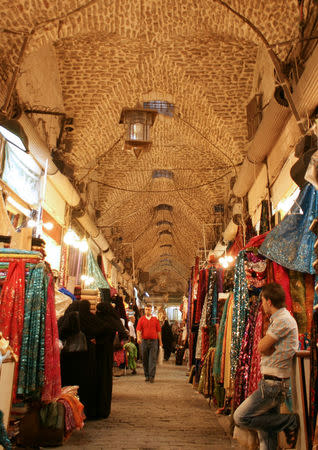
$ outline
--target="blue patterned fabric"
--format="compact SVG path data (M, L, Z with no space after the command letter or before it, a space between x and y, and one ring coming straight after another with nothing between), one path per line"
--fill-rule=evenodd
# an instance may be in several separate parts
M297 271L311 274L315 273L312 264L315 260L314 245L317 236L309 230L311 223L318 215L318 193L311 184L307 184L303 189L289 212L284 218L266 237L259 250L260 254L286 268Z

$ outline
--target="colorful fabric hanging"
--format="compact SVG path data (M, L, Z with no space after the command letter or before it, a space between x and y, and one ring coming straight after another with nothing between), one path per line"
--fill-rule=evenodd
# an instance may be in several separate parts
M105 288L110 289L110 287L108 283L102 273L95 259L91 250L88 250L87 257L87 272L90 277L94 278L94 281L90 284L89 288Z
M258 314L260 302L258 297L252 297L251 302L248 319L243 339L236 371L234 395L233 402L233 406L234 410L246 399L248 395L249 385L249 381L250 369L252 361L253 343L254 332L256 323L256 318Z
M44 364L45 342L45 323L47 296L48 280L44 263L40 263L31 272L25 294L25 304L23 332L19 370L17 393L28 397L39 398L42 387L44 383Z
M233 308L232 331L231 363L231 375L234 380L236 371L242 341L245 330L246 323L249 307L249 297L245 271L245 252L241 251L238 255L235 268L234 285L234 299Z
M223 351L224 334L225 330L226 320L229 301L229 297L228 297L225 303L221 320L219 328L219 332L217 338L216 348L214 360L213 370L213 374L217 382L219 382L221 378L221 362Z
M47 302L45 324L45 346L44 369L44 384L41 398L43 402L49 402L58 397L61 392L61 383L60 360L59 339L55 308L54 287L52 274L49 274L48 290L47 295Z
M22 337L24 318L25 279L25 266L24 261L21 260L10 263L6 280L5 281L1 292L0 303L0 331L2 332L5 339L9 340L11 347L19 359L22 341ZM16 364L13 382L13 400L16 401L16 394L18 374L18 364Z
M291 270L313 274L315 273L312 265L316 257L314 251L314 243L317 238L315 234L309 230L311 223L318 215L318 193L311 184L307 184L303 189L289 212L284 218L267 236L259 251L264 256Z
M261 207L260 227L259 235L260 234L261 235L264 233L269 231L270 229L271 213L269 209L269 204L268 200L262 200Z
M298 330L300 334L306 333L307 329L306 299L305 288L305 279L303 273L291 270L289 271L290 283L290 290L291 296L293 300L293 310L294 316L298 326Z
M285 297L286 307L292 314L293 312L293 303L291 295L290 288L289 275L288 270L283 267L275 262L271 262L273 277L273 281L280 284L283 288L285 293Z
M260 304L257 315L253 339L253 344L251 362L250 372L249 376L248 395L250 395L257 389L259 381L261 380L261 372L260 368L261 360L261 355L258 349L258 345L262 337L263 323L263 314L262 305Z

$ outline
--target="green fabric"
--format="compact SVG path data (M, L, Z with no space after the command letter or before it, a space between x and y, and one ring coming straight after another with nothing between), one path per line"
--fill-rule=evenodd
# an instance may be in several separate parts
M94 281L89 285L89 288L105 288L110 289L110 287L95 259L91 250L88 250L87 261L87 270L88 276L93 277Z
M45 323L48 285L48 279L44 262L40 263L30 273L25 295L24 319L23 334L20 356L20 361L17 393L30 397L39 398L41 393L41 389L44 383L44 357L45 335Z
M137 351L136 345L130 342L124 345L124 348L127 353L128 359L128 368L134 370L136 369Z

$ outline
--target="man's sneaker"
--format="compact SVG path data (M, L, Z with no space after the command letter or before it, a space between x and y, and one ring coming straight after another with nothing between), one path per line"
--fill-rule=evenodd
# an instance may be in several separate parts
M145 382L149 382L150 381L149 377L146 377L145 380Z
M154 378L150 378L149 382L150 380L150 383L154 383Z

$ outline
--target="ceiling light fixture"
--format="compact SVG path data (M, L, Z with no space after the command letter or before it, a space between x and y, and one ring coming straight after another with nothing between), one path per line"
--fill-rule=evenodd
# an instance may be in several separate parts
M142 108L142 106L138 104L135 108L123 108L120 117L119 123L126 125L125 149L132 149L137 159L139 157L142 151L149 151L152 145L150 129L154 123L157 115L157 111Z

